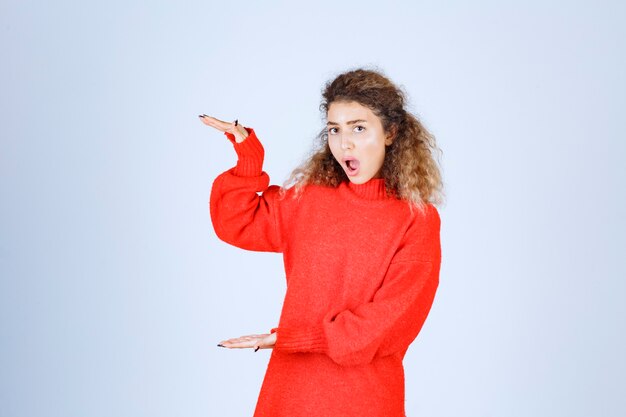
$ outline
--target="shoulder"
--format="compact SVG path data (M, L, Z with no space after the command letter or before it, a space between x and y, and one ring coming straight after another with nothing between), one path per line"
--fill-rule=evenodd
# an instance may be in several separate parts
M424 204L423 211L418 210L414 210L415 214L412 224L412 235L421 239L439 240L439 236L441 225L441 220L438 209L431 203Z
M419 207L412 207L411 212L411 225L414 229L433 228L439 228L441 224L441 220L439 212L435 205L431 203L426 203Z
M440 231L441 221L438 209L432 204L428 203L423 206L421 211L419 208L413 207L411 215L411 220L399 248L394 261L412 261L416 260L433 261L440 257Z

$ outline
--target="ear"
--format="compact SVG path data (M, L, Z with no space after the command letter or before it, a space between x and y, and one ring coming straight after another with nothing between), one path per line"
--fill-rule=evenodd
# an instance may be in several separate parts
M397 133L397 126L393 126L390 130L385 139L385 145L388 146L392 144L395 139L395 137Z

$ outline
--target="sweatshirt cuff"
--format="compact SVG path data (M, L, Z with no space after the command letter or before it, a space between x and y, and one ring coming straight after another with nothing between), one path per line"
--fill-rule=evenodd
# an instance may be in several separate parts
M225 135L233 145L238 157L237 164L232 173L237 176L248 177L261 175L264 156L264 149L257 137L254 129L248 127L244 127L248 133L248 136L241 143L237 143L233 134L229 132L224 132Z
M327 353L328 350L326 338L322 326L314 326L301 328L280 327L273 329L272 333L276 332L277 336L274 348L284 352L304 352Z

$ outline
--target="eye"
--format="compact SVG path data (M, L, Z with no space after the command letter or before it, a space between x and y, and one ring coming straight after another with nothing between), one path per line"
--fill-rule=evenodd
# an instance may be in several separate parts
M333 129L337 129L334 127L331 128L330 129L329 127L328 132L332 134L333 132L334 134Z
M362 126L358 125L354 127L356 128L354 129L359 129L357 128L363 129L358 131L360 132L364 130L366 129Z

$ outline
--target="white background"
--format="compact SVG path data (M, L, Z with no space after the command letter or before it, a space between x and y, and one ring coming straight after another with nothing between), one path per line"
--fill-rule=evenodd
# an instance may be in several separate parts
M626 9L621 1L475 2L260 1L256 2L0 1L0 416L251 416L271 351L219 349L215 343L226 338L267 331L277 323L285 287L281 255L242 251L216 239L206 207L213 178L235 164L235 153L224 135L202 124L196 115L205 113L253 127L266 148L265 170L278 185L305 156L323 122L318 108L324 83L341 72L361 66L377 67L408 92L411 108L438 139L448 201L439 208L442 219L442 264L439 289L429 318L405 357L408 417L622 416L626 414L624 318L626 231L625 208Z

